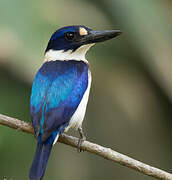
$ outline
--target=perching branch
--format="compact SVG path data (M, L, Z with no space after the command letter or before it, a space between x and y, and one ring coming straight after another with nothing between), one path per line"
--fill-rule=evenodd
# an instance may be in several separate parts
M81 147L81 149L100 156L104 158L128 167L142 173L146 175L151 176L158 179L167 180L172 180L172 174L169 173L157 168L151 166L141 162L122 154L115 151L109 148L104 147L94 143L92 143L88 141L84 141ZM25 122L17 119L13 118L0 114L0 124L7 126L14 129L28 133L33 134L33 129L31 125L31 124ZM67 145L69 145L73 147L77 147L78 142L78 138L71 136L65 135L67 134L62 134L59 139L58 141Z

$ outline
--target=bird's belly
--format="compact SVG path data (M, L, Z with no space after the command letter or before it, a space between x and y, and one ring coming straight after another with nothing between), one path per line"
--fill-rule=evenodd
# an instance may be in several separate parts
M78 130L78 128L82 126L82 124L85 114L88 100L89 96L90 89L91 85L91 73L92 72L88 71L88 86L79 105L75 112L71 118L70 123L69 121L69 125L65 130L65 132L68 131L69 128L73 128L77 130Z

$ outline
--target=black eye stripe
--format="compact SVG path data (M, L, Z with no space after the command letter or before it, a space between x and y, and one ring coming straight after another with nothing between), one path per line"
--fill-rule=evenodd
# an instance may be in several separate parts
M75 37L75 33L73 32L66 32L65 35L65 39L69 41L73 40Z

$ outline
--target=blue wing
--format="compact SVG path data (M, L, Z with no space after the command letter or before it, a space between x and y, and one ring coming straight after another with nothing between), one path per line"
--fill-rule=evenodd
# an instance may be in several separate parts
M39 134L41 134L42 140L45 141L51 135L56 131L63 131L68 124L71 118L78 106L87 88L88 84L88 65L81 61L69 60L71 61L52 61L44 63L37 73L33 83L31 97L30 101L31 117L36 136L38 137Z

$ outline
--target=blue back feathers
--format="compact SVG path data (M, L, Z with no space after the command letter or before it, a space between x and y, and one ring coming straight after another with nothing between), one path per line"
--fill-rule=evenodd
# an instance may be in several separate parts
M46 141L53 132L57 131L61 134L64 130L65 126L67 126L71 118L78 106L87 88L88 84L88 65L81 61L69 60L71 61L52 61L44 63L37 73L34 80L33 84L31 97L30 101L30 105L32 122L37 138L41 133L41 137L40 141Z

